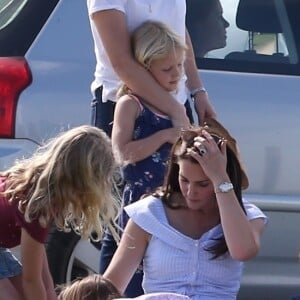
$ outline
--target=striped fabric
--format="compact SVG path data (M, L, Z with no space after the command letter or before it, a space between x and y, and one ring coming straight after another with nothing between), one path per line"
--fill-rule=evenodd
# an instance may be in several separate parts
M240 281L242 273L243 263L233 259L227 254L219 258L212 260L209 252L204 249L213 244L213 239L220 237L223 232L220 224L211 229L196 240L186 236L175 229L168 223L163 205L160 199L150 196L124 208L131 219L139 226L152 235L144 257L144 275L143 286L145 293L164 292L171 292L189 296L190 298L198 300L231 300L235 299L240 286ZM257 218L267 218L260 209L246 201L244 203L249 220Z

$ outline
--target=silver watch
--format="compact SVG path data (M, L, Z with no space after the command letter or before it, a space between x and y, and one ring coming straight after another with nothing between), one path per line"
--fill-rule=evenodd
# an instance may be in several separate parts
M224 182L220 184L216 189L215 193L226 193L232 190L234 189L232 188L234 188L232 183L230 182Z

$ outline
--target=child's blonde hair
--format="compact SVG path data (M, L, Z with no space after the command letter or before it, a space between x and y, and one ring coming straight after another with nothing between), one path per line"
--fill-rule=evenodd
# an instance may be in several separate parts
M104 278L99 274L95 274L87 276L81 279L77 279L69 285L64 286L58 296L58 300L110 300L121 297L121 295L113 284L108 280Z
M133 31L131 38L132 52L133 50L134 57L139 63L147 69L151 68L151 63L156 60L165 58L177 49L181 49L185 51L187 47L183 38L182 38L174 32L166 25L160 22L156 21L147 21L143 23ZM127 93L128 93L129 89L124 83L119 89L117 94L118 98Z
M112 152L111 142L107 135L100 129L86 124L69 130L60 134L45 145L39 148L31 158L20 161L0 175L6 177L6 188L3 194L12 202L17 203L20 211L24 213L26 221L30 222L34 219L38 219L41 226L46 227L52 220L60 230L69 231L71 226L79 234L86 238L93 233L92 240L100 240L105 226L110 228L116 237L114 221L119 211L119 196L111 191L117 191L115 176L117 169L115 159Z

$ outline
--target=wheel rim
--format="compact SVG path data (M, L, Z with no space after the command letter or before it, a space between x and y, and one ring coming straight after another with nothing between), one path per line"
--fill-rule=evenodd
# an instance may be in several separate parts
M87 240L80 239L74 248L71 256L70 257L67 269L66 278L66 282L70 282L76 278L86 276L90 274L98 273L99 269L100 255L99 250L91 243Z

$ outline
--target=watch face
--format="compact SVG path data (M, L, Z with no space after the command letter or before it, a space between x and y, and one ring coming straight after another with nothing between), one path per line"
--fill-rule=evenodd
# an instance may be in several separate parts
M221 184L220 184L219 188L221 192L227 192L233 189L233 187L232 183L229 183L225 182Z

